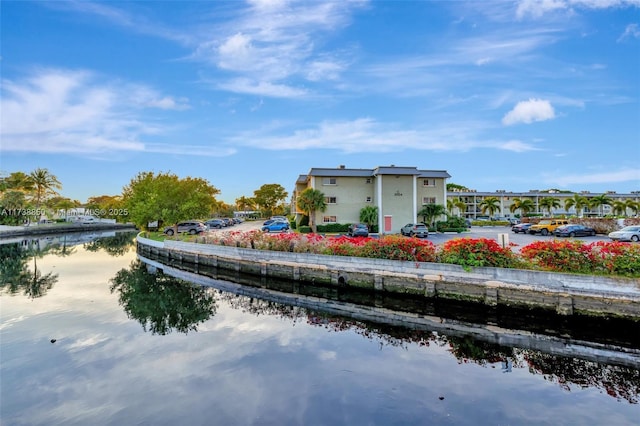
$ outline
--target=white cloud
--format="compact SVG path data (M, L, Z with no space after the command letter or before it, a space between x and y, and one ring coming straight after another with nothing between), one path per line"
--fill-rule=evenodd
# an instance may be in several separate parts
M631 38L640 38L640 27L639 25L634 23L635 24L629 24L625 29L624 33L619 37L617 41L620 42L626 39Z
M280 0L256 0L235 19L230 19L226 24L217 28L218 34L201 41L191 57L202 60L233 74L228 81L219 82L216 86L225 90L241 93L252 93L264 96L295 97L308 94L310 90L295 88L292 82L296 80L313 82L338 79L345 62L335 58L336 54L321 50L323 34L329 34L337 28L347 25L352 10L365 2L292 2ZM289 90L281 90L285 86Z
M257 81L246 78L239 78L220 83L218 86L219 88L233 92L270 97L283 98L294 98L303 96L308 92L305 90L281 84L276 84L266 81Z
M313 127L293 130L281 129L276 126L265 129L241 134L229 141L234 145L243 145L266 150L302 150L317 149L334 150L346 153L363 152L398 152L408 149L431 151L451 151L464 152L478 148L484 148L523 152L535 150L535 147L519 141L496 142L479 140L475 135L481 126L477 123L449 123L441 128L433 127L427 130L398 130L396 125L378 122L370 118L359 118L351 121L324 121Z
M516 10L516 15L520 20L526 16L530 16L534 18L540 18L544 15L558 11L567 11L571 13L576 9L601 9L612 8L635 7L640 6L639 0L521 0Z
M527 123L527 124L538 121L545 121L555 118L555 112L552 105L548 100L534 99L530 99L527 101L521 101L510 111L503 117L502 122L505 125L511 125L519 123Z
M516 152L526 152L536 150L538 149L534 147L521 141L513 140L496 145L500 149Z
M186 101L162 95L151 88L137 84L118 82L99 81L98 76L86 71L74 71L55 69L43 69L19 81L6 79L2 81L2 97L0 101L1 116L0 121L1 150L8 152L30 152L88 154L111 153L115 151L131 151L136 152L151 151L142 137L163 133L167 130L144 118L145 111L150 108L171 109L176 110L188 108ZM220 150L203 149L198 150L192 147L174 152L190 155L220 155ZM152 152L163 152L159 145L155 145Z

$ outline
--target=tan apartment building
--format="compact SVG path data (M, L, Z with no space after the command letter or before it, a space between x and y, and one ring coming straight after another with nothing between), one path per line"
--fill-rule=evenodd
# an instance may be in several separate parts
M416 167L380 166L373 169L351 169L341 165L337 168L313 168L305 175L299 175L292 198L292 212L296 212L296 220L300 219L305 213L298 210L296 204L296 196L309 187L324 193L327 207L325 211L315 213L315 224L338 223L358 223L361 209L367 206L374 206L378 208L378 228L381 233L399 233L401 227L408 223L415 223L419 221L417 214L425 204L439 204L446 205L447 193L445 180L451 177L445 170L421 170Z

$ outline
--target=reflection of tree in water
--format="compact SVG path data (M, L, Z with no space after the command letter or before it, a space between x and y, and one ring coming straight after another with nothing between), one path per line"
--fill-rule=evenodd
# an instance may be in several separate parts
M533 351L523 351L523 359L527 362L531 373L542 374L546 380L556 383L564 389L570 392L572 384L581 388L593 387L604 390L609 395L620 400L624 399L634 404L640 403L640 370L627 367L619 367L609 366L605 368L600 364L590 361L572 358L566 358Z
M94 240L84 244L85 251L96 252L100 250L103 250L110 255L115 257L125 255L133 247L134 243L135 232L119 232L114 236L104 237L100 237Z
M21 292L25 295L31 298L37 298L43 296L51 289L58 279L58 274L54 274L50 272L44 275L38 268L37 259L43 257L51 248L41 249L39 240L32 240L24 249L19 243L0 245L0 288L7 291L9 294L14 295ZM32 271L29 267L29 262L32 257L33 261L33 266Z
M545 379L558 384L564 389L570 390L571 384L585 388L593 387L605 390L608 395L634 404L639 402L640 394L640 369L613 365L602 364L590 361L543 353L535 350L514 348L477 340L470 335L462 337L447 336L426 330L418 330L405 327L377 324L330 315L325 313L244 296L220 292L218 298L227 302L231 307L256 315L267 315L278 316L298 321L305 321L310 325L323 327L332 332L352 331L370 340L378 341L381 347L385 345L407 347L410 343L428 347L432 344L443 347L449 346L451 354L461 363L475 363L482 366L501 362L503 372L510 372L512 368L528 368L529 373L542 375Z
M139 261L133 261L129 269L121 269L111 281L111 292L117 291L119 295L119 301L129 318L139 321L145 331L150 331L154 334L166 335L174 329L185 334L191 331L197 331L197 325L209 319L216 311L214 295L202 287L166 275L159 271L154 274L148 272L145 264Z

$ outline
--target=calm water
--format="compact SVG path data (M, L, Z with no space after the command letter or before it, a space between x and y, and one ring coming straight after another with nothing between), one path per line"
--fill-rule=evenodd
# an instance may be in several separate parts
M103 238L85 234L0 245L1 312L0 421L2 425L502 425L637 425L640 418L640 349L637 324L590 324L581 331L568 322L548 331L548 340L574 344L547 352L535 350L545 339L533 325L531 343L500 346L475 333L468 314L441 307L419 307L450 317L437 322L457 325L450 334L435 325L433 330L364 321L258 297L222 281L210 280L217 288L191 284L160 272L150 274L146 265L137 260L130 234L111 234ZM336 295L336 290L306 289L317 296ZM593 354L581 349L587 336L593 344ZM350 303L359 298L348 293L336 296ZM504 315L499 328L504 330L504 322L525 317ZM486 323L477 325L479 330L488 330Z

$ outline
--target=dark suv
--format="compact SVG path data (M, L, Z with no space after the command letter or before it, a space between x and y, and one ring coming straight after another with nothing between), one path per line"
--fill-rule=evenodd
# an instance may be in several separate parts
M178 233L188 233L192 235L198 234L207 231L207 227L204 223L197 221L184 221L186 222L181 222L177 224ZM169 236L174 235L175 229L174 225L169 227L165 228L164 233Z

